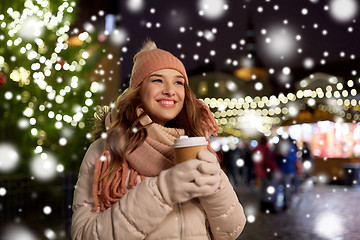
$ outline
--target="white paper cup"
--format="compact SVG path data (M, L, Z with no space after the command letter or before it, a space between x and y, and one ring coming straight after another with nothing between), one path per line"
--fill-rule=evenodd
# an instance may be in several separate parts
M181 136L180 138L175 140L175 142L173 146L175 151L175 159L177 163L181 163L192 159L196 159L197 157L198 152L203 151L201 150L206 150L207 148L208 143L205 137L195 137Z

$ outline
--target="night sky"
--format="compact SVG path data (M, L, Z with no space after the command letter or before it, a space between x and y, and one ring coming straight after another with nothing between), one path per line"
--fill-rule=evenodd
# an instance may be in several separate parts
M186 1L182 0L163 1L158 0L129 0L109 3L108 10L118 15L116 27L120 30L122 38L121 43L121 83L128 80L132 65L132 58L140 48L143 41L148 37L155 41L158 47L169 51L181 59L184 63L189 75L207 70L225 71L231 73L241 64L240 58L245 55L245 44L246 34L249 18L252 18L258 57L266 67L275 71L269 76L275 84L282 85L300 80L298 76L290 76L285 80L280 80L279 75L284 67L289 67L293 73L300 71L310 73L328 65L332 68L349 66L345 71L346 75L358 77L358 73L354 71L354 65L348 64L357 61L360 54L359 40L360 34L358 1L352 0L209 0Z

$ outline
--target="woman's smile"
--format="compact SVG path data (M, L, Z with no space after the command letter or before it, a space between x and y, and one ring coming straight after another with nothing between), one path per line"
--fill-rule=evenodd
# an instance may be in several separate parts
M158 104L159 102L161 106L171 108L175 107L176 101L175 101L171 99L161 99L156 101L158 101Z

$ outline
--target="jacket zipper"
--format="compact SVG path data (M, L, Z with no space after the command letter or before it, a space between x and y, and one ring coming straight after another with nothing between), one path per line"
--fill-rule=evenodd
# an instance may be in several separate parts
M182 211L181 203L178 203L177 205L179 217L180 229L180 240L182 240L184 235L184 221Z

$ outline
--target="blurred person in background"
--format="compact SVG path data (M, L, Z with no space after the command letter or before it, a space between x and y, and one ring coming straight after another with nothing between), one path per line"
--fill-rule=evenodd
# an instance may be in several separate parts
M297 173L297 169L296 165L298 161L297 153L298 149L295 140L290 137L286 138L281 138L278 144L275 151L276 160L280 168L282 175L283 182L285 186L285 207L289 207L291 202L292 194L297 192L298 182Z
M240 149L236 146L238 145L231 143L233 144L229 144L229 148L228 151L223 151L223 166L225 167L225 171L228 177L234 188L235 189L236 189L239 183L240 179L237 163L241 156L240 153Z
M274 173L279 173L279 168L274 158L273 152L272 151L268 145L268 140L266 136L262 136L259 140L258 144L254 149L253 154L253 158L256 180L256 184L259 189L261 189L261 185L262 186L266 185L266 181L270 178L271 178Z
M246 184L250 187L254 186L255 184L255 176L254 163L252 155L253 155L253 150L250 144L250 141L245 141L243 145L242 144L241 155L244 161L243 171L243 178Z
M311 175L311 171L313 164L314 160L312 155L310 146L308 142L303 142L303 146L301 152L301 158L304 171L304 175L305 179L308 179Z

